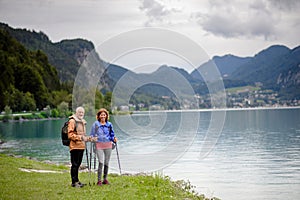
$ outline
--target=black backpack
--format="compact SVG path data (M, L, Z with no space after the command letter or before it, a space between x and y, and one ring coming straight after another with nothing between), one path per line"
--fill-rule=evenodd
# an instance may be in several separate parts
M65 146L69 146L70 144L70 139L68 137L68 126L70 119L74 119L72 118L69 119L69 120L64 123L62 128L61 131L61 136L62 144ZM76 131L77 124L75 126L75 130L73 131ZM76 119L75 122L76 124Z

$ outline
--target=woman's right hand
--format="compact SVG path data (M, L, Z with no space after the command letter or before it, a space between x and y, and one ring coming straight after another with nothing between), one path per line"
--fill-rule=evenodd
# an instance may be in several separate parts
M114 138L114 142L115 144L118 140L115 136Z
M90 142L96 142L98 139L98 137L91 137L90 140Z

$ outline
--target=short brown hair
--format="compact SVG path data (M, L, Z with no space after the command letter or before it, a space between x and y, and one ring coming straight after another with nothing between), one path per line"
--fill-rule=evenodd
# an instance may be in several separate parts
M96 118L99 122L100 120L100 115L102 112L106 113L106 117L105 121L107 122L109 118L109 114L107 110L105 108L101 108L97 113L96 116Z

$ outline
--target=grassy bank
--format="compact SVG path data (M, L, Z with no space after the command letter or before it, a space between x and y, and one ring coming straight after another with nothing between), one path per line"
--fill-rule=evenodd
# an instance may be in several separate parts
M1 154L0 155L0 189L1 187L0 199L84 199L155 199L205 199L203 195L197 195L190 192L186 189L181 188L186 184L178 182L172 182L168 178L156 175L154 176L150 176L140 175L142 176L109 175L110 185L105 185L100 187L95 185L90 186L88 185L82 188L72 188L70 185L70 181L69 168L65 166L60 166L48 164L24 158L18 158ZM83 172L79 174L80 182L89 183L89 173ZM28 170L51 170L47 173L33 172ZM55 171L59 173L50 173Z

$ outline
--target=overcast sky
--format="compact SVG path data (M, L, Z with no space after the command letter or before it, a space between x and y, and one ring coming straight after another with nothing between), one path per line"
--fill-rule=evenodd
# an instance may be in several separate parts
M15 28L26 28L32 30L41 31L47 34L52 42L57 42L64 39L84 38L91 41L97 46L109 39L124 32L147 27L160 27L177 32L184 35L194 41L204 49L208 56L231 54L239 56L252 56L264 49L274 44L281 44L291 48L299 46L300 42L300 0L256 0L252 1L226 0L148 0L30 0L0 0L0 21L6 23Z

